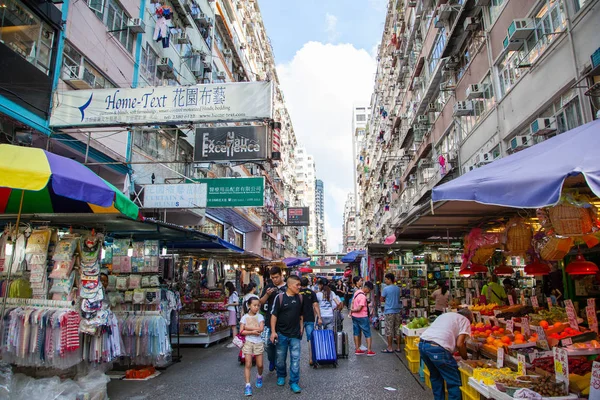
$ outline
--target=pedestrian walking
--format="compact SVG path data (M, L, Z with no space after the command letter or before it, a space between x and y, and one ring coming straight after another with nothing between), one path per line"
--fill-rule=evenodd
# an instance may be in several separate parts
M274 301L277 295L286 291L286 285L283 280L281 267L277 266L274 266L270 269L269 274L271 281L263 289L260 299L260 303L262 307L262 312L265 319L267 332L265 337L270 338L270 325L271 313ZM265 348L269 362L269 370L270 372L275 370L276 356L276 348L275 344L268 340Z
M237 325L238 319L237 313L239 304L239 296L237 292L233 283L228 281L225 285L228 296L228 301L226 305L229 315L228 324L231 328L232 332L232 337L235 338L238 333ZM226 347L231 348L235 346L232 342Z
M308 288L309 282L308 278L304 277L301 280L301 289L300 293L302 296L304 308L303 312L304 320L304 330L307 342L311 342L311 336L315 326L315 323L322 325L323 323L320 311L319 302L317 298L317 294L312 290ZM312 366L313 362L312 346L309 345L309 365Z
M462 400L460 387L462 383L457 362L452 353L457 349L461 357L466 360L467 356L466 342L471 332L471 324L473 320L473 314L467 309L462 309L457 313L452 312L441 314L421 336L419 344L419 350L421 358L430 371L430 378L435 400L445 400L444 381L448 392L448 400Z
M352 300L350 312L353 323L353 333L356 350L355 351L355 355L361 355L374 356L377 354L372 351L372 341L369 318L369 314L367 295L373 287L372 282L367 282L363 289L363 279L357 276L352 279L356 288ZM364 335L367 346L367 351L361 350L361 334Z
M300 279L296 276L292 275L287 278L287 288L285 293L278 294L274 302L271 318L271 342L276 343L276 353L277 386L284 386L287 374L287 355L289 350L290 356L290 380L289 378L290 389L295 393L300 393L301 389L299 385L300 373L301 341L303 330L303 298L300 294L301 284Z
M334 311L343 308L341 301L330 288L326 279L321 279L319 282L319 286L320 290L317 294L317 298L319 302L323 324L323 329L327 329L334 330Z
M432 293L431 298L435 301L434 309L434 313L432 314L439 316L445 311L448 306L450 294L448 287L445 282L440 282L437 289Z
M387 273L384 277L384 281L386 285L381 294L381 301L384 302L385 331L387 339L387 348L381 352L385 353L401 352L399 329L401 324L401 315L400 288L395 283L395 275L392 273ZM396 349L393 348L394 340L396 343Z
M256 388L262 388L263 360L264 344L260 335L264 331L265 322L264 317L259 313L260 307L260 302L257 296L249 299L247 303L248 312L241 317L240 324L240 334L245 337L245 342L242 348L242 352L245 356L245 385L244 394L247 396L252 396L252 389L250 381L251 377L252 363L253 356L255 357L257 370L257 375L255 384Z

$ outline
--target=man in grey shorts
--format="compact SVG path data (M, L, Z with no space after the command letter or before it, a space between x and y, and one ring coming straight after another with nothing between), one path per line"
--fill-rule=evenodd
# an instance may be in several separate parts
M387 273L384 278L386 286L383 290L381 296L381 301L385 303L384 309L385 323L385 329L388 347L381 352L386 353L393 353L394 351L393 346L394 338L396 338L396 352L400 352L400 343L399 328L401 324L401 313L400 288L395 283L395 276L391 273Z

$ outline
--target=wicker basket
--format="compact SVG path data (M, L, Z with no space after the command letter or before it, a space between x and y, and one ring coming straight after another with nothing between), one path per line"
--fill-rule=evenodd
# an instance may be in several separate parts
M506 248L510 254L521 254L527 252L531 246L531 242L533 234L531 226L527 224L521 219L515 219L508 222L507 227Z
M472 262L476 264L484 264L491 259L495 251L495 247L484 246L477 249L471 259Z
M555 231L559 235L584 235L592 232L593 224L592 220L591 209L578 207L570 204L565 203L549 208L549 214L552 225Z
M572 238L564 238L550 237L545 240L540 249L540 256L543 260L550 261L555 261L562 260L569 252L573 245L574 239Z

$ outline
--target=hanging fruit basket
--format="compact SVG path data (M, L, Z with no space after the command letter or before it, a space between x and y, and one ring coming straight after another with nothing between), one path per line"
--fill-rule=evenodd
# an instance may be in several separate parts
M472 262L476 264L484 264L488 262L492 257L496 249L496 247L479 247L474 253L471 259Z
M560 237L553 236L549 237L545 237L538 242L538 251L542 260L549 261L558 261L563 259L568 253L572 247L574 242L574 238L564 237Z
M467 260L477 264L484 264L491 259L496 249L502 246L501 245L500 234L496 233L491 233L483 231L481 228L473 228L465 238L465 243L464 254Z
M594 227L595 214L594 216L595 209L581 207L565 202L564 202L548 209L548 213L553 228L556 234L563 236L579 236L588 234L592 232Z
M529 224L526 224L522 218L513 218L506 224L506 249L510 255L516 255L525 253L530 249L533 235L532 228Z

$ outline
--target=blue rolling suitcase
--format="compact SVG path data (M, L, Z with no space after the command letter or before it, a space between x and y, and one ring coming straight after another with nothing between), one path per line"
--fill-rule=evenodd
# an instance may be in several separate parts
M337 356L335 335L333 330L326 330L315 327L311 337L311 346L313 357L314 367L317 368L321 365L330 364L337 368Z

